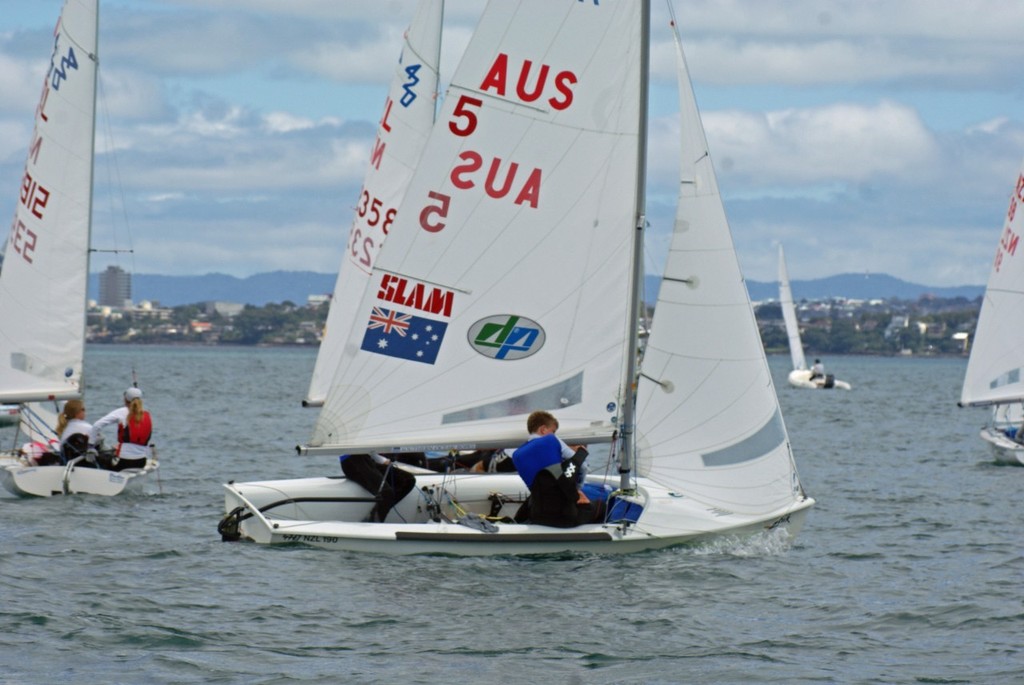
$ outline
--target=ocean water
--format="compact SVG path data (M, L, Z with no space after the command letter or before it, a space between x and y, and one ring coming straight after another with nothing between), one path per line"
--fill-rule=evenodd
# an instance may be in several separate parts
M977 436L985 412L956 407L965 359L826 358L829 369L855 386L850 393L801 391L785 386L788 357L770 359L804 487L818 500L796 542L767 537L625 556L470 559L427 557L405 559L220 541L215 529L223 508L222 482L324 474L338 469L335 461L294 456L293 446L309 434L315 415L297 406L314 363L312 350L175 347L89 347L86 405L93 420L117 405L135 367L155 422L162 466L159 493L113 498L0 499L0 633L0 683L727 683L1011 683L1024 681L1024 622L1021 494L1024 468L996 466Z

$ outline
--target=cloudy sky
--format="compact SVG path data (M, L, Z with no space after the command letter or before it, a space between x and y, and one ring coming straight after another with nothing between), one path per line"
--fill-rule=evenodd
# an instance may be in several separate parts
M673 0L744 275L760 282L776 280L776 245L785 245L791 278L804 279L853 272L885 273L929 286L985 283L1010 192L1024 153L1024 2L1002 0ZM277 269L336 272L402 33L415 8L413 0L103 0L101 12L101 76L94 247L134 246L134 258L117 262L138 273L187 275L218 272L241 276ZM0 189L0 216L11 216L61 0L0 0ZM677 165L674 76L665 0L654 0L649 269L661 268ZM482 4L474 0L448 0L441 80L452 74ZM107 266L103 255L94 259L94 271Z

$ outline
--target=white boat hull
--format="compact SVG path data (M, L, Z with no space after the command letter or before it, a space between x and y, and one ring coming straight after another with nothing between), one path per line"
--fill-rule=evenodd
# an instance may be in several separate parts
M159 467L157 460L149 460L145 468L116 471L71 465L32 466L21 463L4 465L0 470L0 482L7 491L15 495L25 497L46 497L71 494L90 494L104 496L112 496L141 490L144 484Z
M827 382L827 378L817 378L811 381L811 370L805 370L797 369L790 372L788 379L789 384L795 387L809 389L835 389L850 390L851 386L849 383L832 377L831 383Z
M750 535L782 526L794 537L815 500L806 497L774 512L757 515L747 515L714 509L641 478L637 492L627 500L644 508L636 521L621 520L564 529L532 524L496 523L489 533L475 525L480 516L512 517L528 493L518 474L450 475L419 472L415 489L394 508L385 523L364 522L373 504L365 490L344 478L318 478L226 484L225 518L237 524L236 537L264 544L301 543L332 550L397 554L437 554L467 556L546 554L567 552L626 553L698 542L727 535Z
M980 436L990 447L997 463L1009 465L1024 465L1024 445L1010 438L1000 429L991 426L987 426L980 431Z

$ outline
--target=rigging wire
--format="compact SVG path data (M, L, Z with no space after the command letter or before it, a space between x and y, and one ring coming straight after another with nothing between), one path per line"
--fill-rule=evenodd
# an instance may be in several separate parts
M135 254L127 208L126 196L122 179L116 145L114 139L108 102L102 79L98 79L98 99L102 112L102 127L106 152L104 156L107 162L104 166L107 176L110 235L113 245L112 249L101 249L91 248L89 252L113 254L114 265L126 271L130 277L136 273ZM115 201L119 198L120 204L120 217L124 227L124 238L127 248L119 247L118 213ZM132 387L139 387L135 360L133 355L130 359ZM123 268L121 254L128 254L128 268Z

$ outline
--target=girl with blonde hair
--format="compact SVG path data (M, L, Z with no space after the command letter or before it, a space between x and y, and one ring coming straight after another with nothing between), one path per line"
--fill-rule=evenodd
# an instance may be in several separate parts
M89 446L92 426L84 420L85 414L84 401L77 399L67 400L58 418L56 430L60 440L60 448L62 457L65 461L85 454Z

